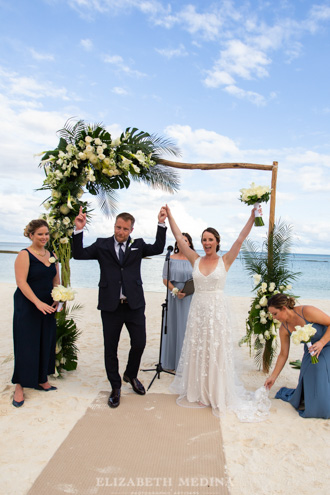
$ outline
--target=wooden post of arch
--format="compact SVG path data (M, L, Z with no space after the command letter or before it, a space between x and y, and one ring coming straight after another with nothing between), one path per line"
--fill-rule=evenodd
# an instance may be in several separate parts
M201 163L197 164L193 163L183 163L170 161L162 159L156 160L160 164L176 168L187 169L213 170L226 169L248 169L267 170L272 172L271 183L271 188L272 190L270 200L269 225L268 238L273 231L275 220L276 192L278 162L275 162L271 165L240 163ZM267 374L269 371L269 366L271 350L269 346L271 342L270 340L266 342L263 353L263 371ZM273 261L273 243L268 241L268 262L270 266Z

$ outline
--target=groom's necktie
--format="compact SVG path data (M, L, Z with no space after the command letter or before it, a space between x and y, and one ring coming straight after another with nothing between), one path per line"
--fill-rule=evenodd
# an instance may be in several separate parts
M120 264L123 264L124 258L124 256L123 243L119 243L119 258Z
M123 243L119 243L119 252L118 252L120 264L123 265L124 260L124 256ZM122 295L125 296L125 291L123 277L121 272L122 290ZM122 268L121 270L123 270Z

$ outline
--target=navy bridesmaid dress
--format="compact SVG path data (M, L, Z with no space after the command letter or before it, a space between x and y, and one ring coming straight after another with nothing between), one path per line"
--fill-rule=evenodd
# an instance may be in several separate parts
M45 315L28 299L24 295L18 287L14 295L14 308L13 329L14 351L15 362L12 383L14 384L19 383L22 387L37 388L39 383L44 383L48 380L47 376L55 372L56 321L54 313ZM51 296L51 292L53 288L53 280L56 275L56 267L54 263L48 266L41 262L31 253L28 250L30 263L27 282L37 297L42 301L50 305L54 303Z
M323 348L318 358L319 362L315 364L311 364L311 356L305 343L304 348L304 353L302 361L298 385L296 389L290 389L283 386L277 393L275 398L283 400L290 403L293 407L297 409L300 416L304 418L319 418L330 419L330 341ZM317 330L315 335L311 339L312 344L321 339L328 328L324 325L312 323L312 326ZM306 324L311 323L304 318Z

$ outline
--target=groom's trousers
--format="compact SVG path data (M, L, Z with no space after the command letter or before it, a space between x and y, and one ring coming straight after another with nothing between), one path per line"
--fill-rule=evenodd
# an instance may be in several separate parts
M119 373L118 357L117 353L120 336L124 323L130 335L130 349L126 369L124 373L130 378L136 378L139 370L141 358L146 344L146 333L144 307L133 310L129 308L129 303L119 304L116 310L111 312L107 311L101 311L101 316L103 325L104 347L104 353L106 373L112 387L117 389L121 388L121 377Z

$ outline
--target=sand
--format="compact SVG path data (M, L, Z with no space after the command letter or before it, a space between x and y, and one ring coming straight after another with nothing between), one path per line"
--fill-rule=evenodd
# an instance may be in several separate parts
M77 323L82 332L79 340L79 363L76 371L67 373L63 379L50 378L50 382L59 388L56 392L44 393L29 389L25 389L25 404L18 410L11 405L14 387L11 383L13 364L12 337L12 297L16 288L14 284L0 284L0 295L2 303L2 323L0 333L0 433L0 495L26 494L36 478L89 405L101 390L110 390L104 369L103 356L103 345L100 316L97 310L97 289L78 289L75 301L84 305ZM328 495L330 491L330 421L319 419L302 419L289 404L273 399L270 417L265 422L254 424L240 423L234 414L227 414L221 421L222 432L232 495L266 494L270 495L291 493ZM165 298L165 294L148 292L146 296L147 304L147 346L142 359L141 368L153 368L159 357L161 306ZM237 349L241 367L241 379L250 391L264 384L265 375L256 369L247 347ZM250 298L232 298L240 329L233 339L237 342L244 333L245 320L250 304ZM281 386L296 387L299 372L291 368L288 363L270 393L271 399ZM157 377L149 391L156 393L169 393L168 388L173 376L162 372L159 380ZM127 330L123 329L119 350L121 372L125 366L129 344ZM300 300L301 304L312 304L330 314L330 300ZM290 360L302 358L302 347L291 345ZM139 378L148 387L155 373L140 371ZM123 384L123 398L118 412L123 408L125 395L134 393L129 385Z

